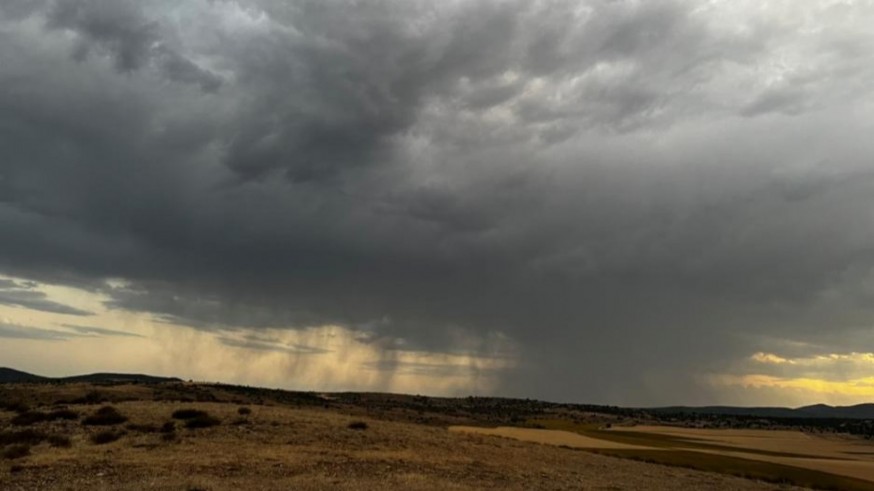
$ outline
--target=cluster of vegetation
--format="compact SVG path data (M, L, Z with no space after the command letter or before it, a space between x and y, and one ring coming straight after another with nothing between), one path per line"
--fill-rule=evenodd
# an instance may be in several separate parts
M194 409L181 409L173 412L171 416L175 419L184 420L185 427L190 429L205 428L219 425L222 422L217 418L212 416L206 411Z
M110 443L118 440L125 435L125 432L116 430L108 429L95 433L91 435L90 439L94 444L98 445Z
M3 398L0 401L0 409L6 410L20 414L26 412L30 410L30 406L20 400L16 400Z
M15 459L25 457L30 455L30 446L23 444L14 444L5 447L2 452L3 458L8 459Z
M24 444L31 445L36 445L46 440L49 437L43 432L31 429L24 429L26 430L14 431L8 431L0 432L0 445Z
M80 417L77 412L67 409L58 409L50 412L46 412L27 410L18 414L11 420L11 424L17 426L30 426L39 423L60 420L76 420Z
M6 431L0 432L0 447L3 447L2 454L3 458L8 459L16 459L29 455L32 446L45 442L54 447L65 448L70 448L72 445L71 439L63 435L51 434L47 434L43 432L31 429L26 429L17 431Z
M112 406L103 406L94 413L83 419L82 424L90 426L108 426L117 425L125 422L129 419Z

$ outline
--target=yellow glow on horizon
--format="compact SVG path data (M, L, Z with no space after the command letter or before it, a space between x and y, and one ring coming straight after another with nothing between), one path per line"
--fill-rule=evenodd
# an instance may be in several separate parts
M858 378L844 381L836 381L804 377L790 378L758 374L749 375L720 375L710 378L716 385L739 386L749 388L764 388L795 389L816 394L847 396L874 397L874 376Z

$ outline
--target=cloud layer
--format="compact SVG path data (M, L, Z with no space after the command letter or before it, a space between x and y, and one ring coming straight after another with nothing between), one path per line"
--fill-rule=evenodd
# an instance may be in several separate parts
M385 359L369 367L389 371L398 349L513 357L498 393L612 403L711 402L720 387L701 386L694 373L727 371L757 351L790 358L856 351L871 339L874 233L872 220L874 100L868 80L874 79L874 7L864 2L606 2L454 1L450 2L232 1L153 2L80 0L4 2L0 9L0 268L5 273L101 292L110 308L149 313L161 321L215 331L341 325L383 350ZM23 290L1 290L0 302L32 308L55 308ZM227 341L263 351L309 352L310 346L275 346L257 338L228 337Z

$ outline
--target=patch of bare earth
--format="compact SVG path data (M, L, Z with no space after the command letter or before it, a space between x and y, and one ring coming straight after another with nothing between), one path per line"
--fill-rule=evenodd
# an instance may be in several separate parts
M693 439L698 442L719 444L738 449L734 451L706 451L713 454L737 456L744 458L811 469L865 480L874 482L874 443L858 438L843 438L832 435L821 435L805 433L798 431L755 430L747 429L700 429L642 425L628 428L615 428L614 431L635 431ZM764 455L748 451L763 450L773 452L787 452L809 456L804 458Z
M68 436L73 446L61 449L43 442L33 447L30 456L0 462L0 490L58 489L65 490L164 489L168 490L313 489L363 490L378 489L430 490L515 489L667 490L672 489L717 490L788 489L744 479L602 456L558 447L489 436L449 432L444 428L354 417L323 410L251 405L251 414L239 415L239 405L223 403L190 403L134 401L113 404L129 421L116 427L123 435L116 441L98 445L90 437L106 428L93 428L72 420L40 423L39 430ZM175 432L160 431L180 407L204 410L221 421L217 426L186 429L182 420L175 420ZM12 412L0 412L0 428L9 431ZM69 405L71 409L87 415L95 410L95 406ZM361 420L367 423L366 429L353 429L348 424Z

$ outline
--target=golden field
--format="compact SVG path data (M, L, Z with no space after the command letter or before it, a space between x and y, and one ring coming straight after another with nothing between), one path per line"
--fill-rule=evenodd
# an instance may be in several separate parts
M488 428L469 426L451 426L450 431L459 433L497 436L519 440L587 450L597 453L737 475L779 482L789 482L824 489L874 490L874 444L867 440L832 434L812 434L799 431L735 429L704 429L663 426L639 425L623 427L599 428L588 425L576 425L563 421L545 421L536 422L537 428L504 427Z

